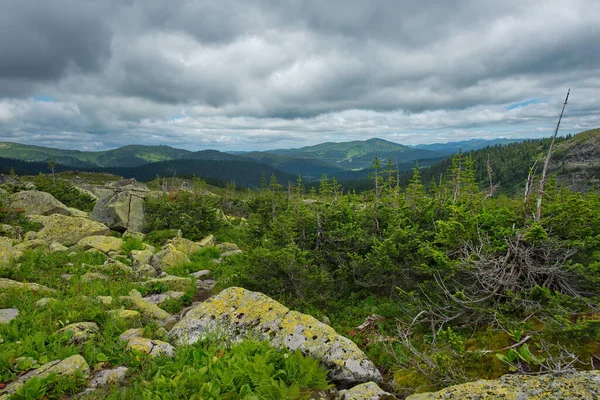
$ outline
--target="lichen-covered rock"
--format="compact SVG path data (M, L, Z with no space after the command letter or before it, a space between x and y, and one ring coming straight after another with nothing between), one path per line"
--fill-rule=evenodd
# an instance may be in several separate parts
M58 214L54 214L50 216L36 219L44 225L41 230L33 235L36 239L40 239L49 242L57 242L66 245L71 245L76 243L84 237L101 235L106 236L110 234L110 229L105 225L85 218L77 217L71 217Z
M73 215L67 206L48 193L35 190L28 190L15 193L11 195L11 207L22 210L27 215L45 215L60 214L69 216Z
M120 251L123 243L122 239L116 237L108 236L90 236L83 238L78 242L76 246L78 250L84 251L89 249L94 248L104 253L108 253L111 251Z
M102 280L106 281L110 279L109 277L103 274L94 272L87 272L81 277L81 281L84 282L91 282L95 280Z
M397 398L392 394L381 389L376 383L372 382L368 382L352 387L351 389L340 391L341 400L396 400Z
M42 285L34 283L24 283L4 278L0 278L0 293L6 290L13 289L19 289L26 290L34 292L46 293L50 293L54 292L54 290Z
M0 224L0 236L4 236L12 239L21 240L22 236L23 236L23 232L22 228L18 227L14 227L10 225L6 224Z
M178 300L186 294L183 292L171 291L167 291L159 294L154 294L144 297L143 299L148 302L156 305L160 305L165 302L169 300Z
M124 274L128 276L132 274L133 271L131 267L119 261L115 260L109 260L103 264L90 267L95 270L100 271L104 273L113 275L118 274Z
M147 264L149 264L151 259L153 255L153 252L148 250L132 250L129 254L129 258L131 259L133 268L134 267L141 266Z
M111 305L113 302L113 297L111 296L96 296L95 300L99 303L100 303L107 305Z
M48 305L55 304L59 301L58 300L54 298L45 297L38 300L34 303L36 307L44 307Z
M171 276L168 275L158 278L151 279L143 283L144 286L148 286L157 285L157 284L166 286L168 290L185 292L187 290L192 286L192 278L185 277Z
M143 241L146 235L144 233L130 230L126 230L123 234L122 237L124 240L128 238L130 238L138 240Z
M124 332L119 336L119 340L126 342L128 342L130 338L137 337L143 337L144 332L144 328L131 328L133 329L129 329Z
M100 195L90 216L92 220L104 223L112 229L124 231L128 230L141 232L145 226L144 203L144 197L149 193L149 189L143 185L137 184L132 185L111 185L106 192Z
M19 258L22 254L22 252L15 250L13 247L15 240L11 238L5 237L0 237L0 265L7 263L14 258Z
M56 360L45 364L40 367L20 376L17 380L0 389L0 399L4 400L21 388L30 378L37 377L42 379L47 377L51 374L56 374L57 378L69 376L73 376L77 374L85 378L89 377L90 369L87 363L83 357L79 355L74 355L63 360Z
M124 381L128 368L123 366L112 369L102 370L95 374L91 380L89 386L91 388L96 388L105 387Z
M55 242L54 242L50 244L49 249L50 253L62 252L69 251L69 249L65 246L59 243Z
M22 252L26 250L41 249L47 249L49 246L48 242L38 239L34 239L30 240L25 240L13 246L13 251L17 251Z
M71 332L72 334L70 339L70 343L74 343L79 344L83 343L89 339L93 335L99 332L99 326L94 322L77 322L66 326L57 331L57 333Z
M148 264L143 264L145 265L138 266L134 266L133 268L134 276L138 279L145 279L152 278L157 276L156 270L152 266Z
M222 250L226 252L235 251L239 251L240 249L238 245L234 243L226 242L224 242L217 245L216 246L217 248Z
M108 311L109 317L116 321L121 323L129 327L134 326L141 326L141 314L137 311L134 310L118 309Z
M201 250L203 246L200 245L200 244L184 238L177 237L169 240L169 243L173 245L177 250L189 256Z
M189 263L190 261L189 257L184 253L178 250L171 244L166 244L162 250L151 257L150 263L158 272L163 271L170 267L179 265L185 263Z
M170 344L166 342L158 340L153 340L145 338L139 337L130 338L127 344L127 348L133 350L148 354L153 358L160 356L174 357L175 353L175 348Z
M275 347L284 347L293 351L299 349L320 361L329 369L329 378L343 387L370 381L380 382L382 377L376 367L352 341L338 334L330 327L311 316L292 311L262 293L248 291L242 288L233 287L227 289L191 310L172 329L168 334L179 344L191 344L210 334L226 335L233 340L237 340L252 336L269 341Z
M417 394L408 397L407 400L430 400L453 399L476 400L492 399L515 400L551 400L574 399L600 399L600 371L585 371L556 375L550 374L538 376L522 375L505 375L497 380L482 380L449 387L437 392Z
M163 310L155 304L149 302L144 299L139 292L134 290L127 296L121 296L121 299L131 302L136 309L144 316L153 319L157 320L159 323L166 324L172 321L172 316L167 312Z
M0 309L0 324L7 324L19 316L19 310L15 308L9 308L7 309Z
M204 238L197 243L202 247L211 247L216 245L217 243L217 241L214 235L210 234Z

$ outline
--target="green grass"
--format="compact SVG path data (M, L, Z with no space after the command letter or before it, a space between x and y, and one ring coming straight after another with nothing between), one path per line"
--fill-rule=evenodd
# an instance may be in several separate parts
M19 290L4 291L0 298L0 308L18 308L20 316L8 324L0 325L0 385L9 383L28 370L53 360L63 359L76 354L82 355L92 369L100 362L105 367L127 366L129 371L124 387L114 387L101 390L91 398L131 399L156 398L170 399L271 398L307 398L312 392L329 388L325 370L314 360L301 354L275 350L266 343L253 341L230 343L212 340L178 348L176 357L151 359L147 355L127 350L126 344L118 339L119 335L130 326L109 317L108 310L128 307L127 301L119 299L135 288L145 295L163 291L164 287L143 287L127 276L116 275L107 281L83 282L79 277L105 261L105 256L97 253L78 253L72 256L62 253L49 254L41 250L26 251L19 260L0 267L0 277L25 282L35 282L56 290L51 295ZM85 388L87 381L80 376L60 377L51 375L45 379L31 379L13 398L22 399L55 399L73 396ZM100 331L81 344L70 343L71 333L57 334L58 329L75 322L96 322ZM220 254L216 248L207 248L191 256L193 263L181 268L182 273L203 267ZM171 313L176 313L190 303L196 289L192 283L183 298L165 303L161 307ZM152 339L167 340L165 333L154 321L142 318L140 327L144 327L144 336ZM35 302L46 295L57 300L47 306L36 306ZM106 305L94 299L100 295L113 297L113 304ZM68 280L61 276L66 273L74 275ZM130 241L126 247L138 244Z

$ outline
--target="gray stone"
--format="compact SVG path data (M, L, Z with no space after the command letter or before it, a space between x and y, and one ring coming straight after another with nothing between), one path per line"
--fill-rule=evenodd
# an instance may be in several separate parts
M79 344L86 342L91 336L99 332L99 326L94 322L76 322L78 323L73 323L66 326L57 331L57 333L63 333L68 331L72 333L70 343L74 343Z
M249 337L267 340L275 347L288 349L292 351L299 350L322 362L329 371L329 378L342 386L349 386L370 381L381 382L382 376L375 366L359 348L350 340L338 334L330 327L320 322L311 316L292 311L262 293L248 291L242 288L232 287L225 290L188 312L170 331L169 335L178 344L191 344L211 334L224 335L230 340L239 340Z
M559 374L549 374L536 376L524 375L505 375L496 380L481 380L448 387L437 392L417 394L409 396L406 400L470 399L474 400L493 399L518 400L533 399L553 399L557 400L568 399L600 399L600 370Z
M124 381L129 368L122 366L114 369L109 369L100 371L94 375L89 384L90 388L95 388L106 387Z
M119 336L119 340L126 342L128 342L130 338L137 337L143 337L144 332L144 328L131 328L133 329L129 329L124 332Z
M144 199L149 192L149 189L143 185L137 184L119 186L117 183L109 186L111 190L104 194L100 195L90 216L92 220L104 223L112 229L125 231L126 230L142 232L145 224Z
M175 355L175 348L170 344L166 342L158 340L153 340L145 338L138 337L134 337L128 340L127 348L133 350L148 354L153 358L161 356L174 357Z
M160 305L165 302L172 299L176 300L184 296L185 294L184 292L169 291L162 293L158 294L154 294L144 297L143 299L148 302L156 305Z
M201 270L191 274L194 278L199 279L206 279L210 277L211 273L211 271L209 270Z
M35 190L28 190L15 193L11 196L11 208L23 210L26 215L45 215L60 214L70 216L73 214L68 208L68 207L48 193Z
M339 395L341 396L341 400L398 400L395 396L381 389L376 383L372 382L368 382L352 387L351 389L339 391Z
M0 324L7 324L19 316L19 310L14 308L9 308L7 309L0 309Z
M90 369L84 358L80 355L74 355L63 360L57 360L49 362L36 369L30 371L23 375L19 376L17 380L8 384L5 388L0 388L0 399L4 400L22 388L27 381L33 377L37 377L41 379L48 377L51 374L56 374L57 379L58 378L69 376L73 376L77 374L85 378L89 377Z
M190 262L189 257L184 253L178 250L171 244L166 244L160 252L153 255L150 261L150 263L156 270L161 272L170 267Z

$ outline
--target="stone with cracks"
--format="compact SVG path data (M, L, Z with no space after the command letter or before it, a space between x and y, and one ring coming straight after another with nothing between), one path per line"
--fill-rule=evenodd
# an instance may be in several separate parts
M112 229L123 231L129 230L139 232L143 230L145 224L144 203L145 196L149 193L149 189L143 185L138 184L124 185L114 183L106 187L106 191L100 195L90 216L92 220L104 223Z
M348 387L368 381L381 382L382 376L375 366L353 342L337 333L330 327L311 316L292 311L262 293L248 291L242 288L233 287L227 289L191 310L170 330L169 335L178 344L191 344L211 334L224 335L231 340L238 340L251 337L267 340L275 347L284 348L294 351L298 349L323 363L329 370L329 378L341 386Z
M46 216L54 214L61 214L69 216L73 215L73 212L64 204L48 193L35 190L28 190L15 193L11 196L11 208L22 210L27 215L42 215Z

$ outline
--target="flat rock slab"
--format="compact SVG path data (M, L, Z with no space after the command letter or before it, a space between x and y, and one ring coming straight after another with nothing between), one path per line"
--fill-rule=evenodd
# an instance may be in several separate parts
M29 218L42 223L43 227L39 232L33 234L32 239L39 239L50 243L55 242L65 245L72 245L84 238L90 236L97 236L99 235L106 236L110 235L110 230L106 225L80 217L71 217L58 214L54 214L47 217L43 217Z
M163 293L150 295L143 298L145 301L157 305L159 305L169 300L178 300L186 294L183 292L172 291L168 291Z
M14 308L9 308L7 309L0 309L0 324L7 324L19 316L19 310Z
M539 376L521 375L505 375L496 380L482 380L449 387L437 392L417 394L409 396L406 400L432 400L453 399L476 400L494 399L513 400L543 400L550 399L554 400L573 399L600 399L600 370L569 373L557 375L549 374Z
M57 333L71 332L72 334L70 341L70 343L75 343L79 344L83 343L87 340L93 335L99 332L99 326L94 322L77 322L66 326L57 331Z
M169 334L178 344L192 344L212 334L224 335L231 340L238 340L251 337L267 340L275 347L288 349L294 351L298 349L323 363L329 370L329 378L340 385L347 387L370 381L381 382L382 376L375 366L359 348L350 340L338 334L331 328L311 316L292 311L262 293L248 291L242 288L233 287L227 289L191 310L173 327Z
M10 289L25 290L36 292L42 292L51 293L55 291L45 286L34 283L24 283L4 278L0 278L0 293Z
M5 387L0 390L0 399L4 400L24 386L25 382L34 377L38 377L42 379L54 373L57 377L72 376L76 374L79 374L85 378L89 376L90 372L90 368L84 358L80 355L74 355L63 360L58 360L52 361L43 365L39 368L32 370L21 376L15 381L10 383Z
M107 386L124 381L128 368L123 366L112 369L102 370L95 374L91 380L89 386L91 388L107 387Z

